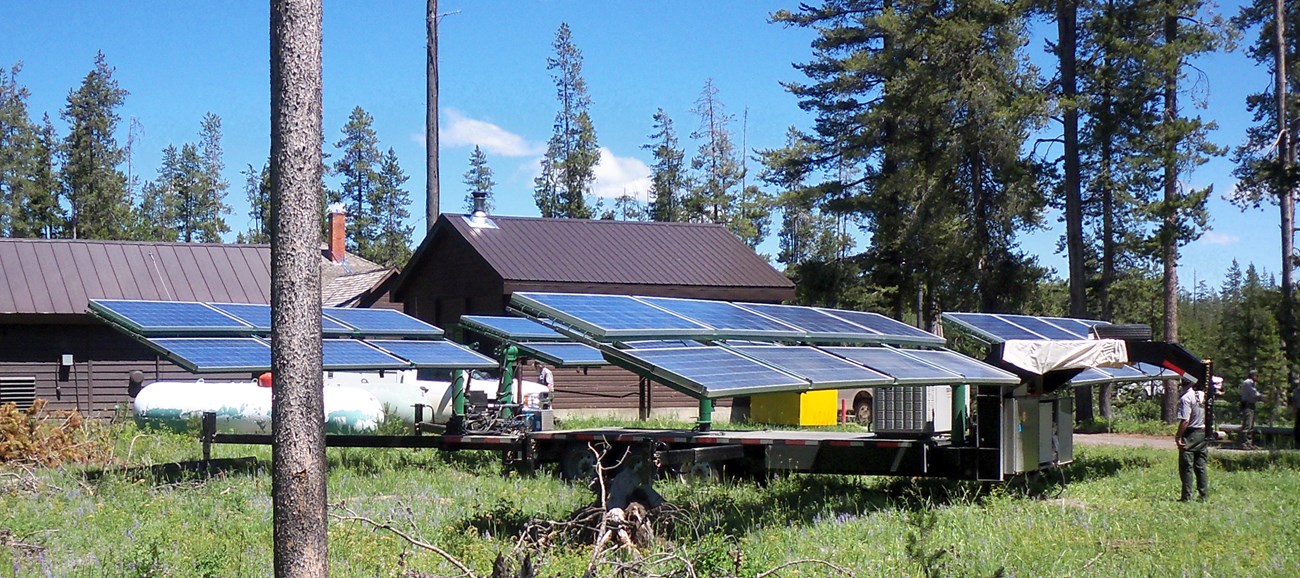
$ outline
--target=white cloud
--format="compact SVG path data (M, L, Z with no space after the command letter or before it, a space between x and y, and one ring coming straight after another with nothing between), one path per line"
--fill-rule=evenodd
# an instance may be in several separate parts
M1208 231L1201 237L1200 241L1207 245L1216 246L1226 246L1238 244L1241 240L1239 236L1213 231Z
M630 157L617 157L608 148L600 147L601 158L594 169L595 181L592 190L597 197L606 198L617 198L626 193L644 202L651 183L649 167L641 160Z
M478 146L491 155L507 157L517 157L536 156L545 151L544 146L528 142L525 138L490 122L470 118L453 109L446 109L443 114L444 119L439 128L440 145L444 147L469 147ZM415 141L425 144L424 133L412 136Z

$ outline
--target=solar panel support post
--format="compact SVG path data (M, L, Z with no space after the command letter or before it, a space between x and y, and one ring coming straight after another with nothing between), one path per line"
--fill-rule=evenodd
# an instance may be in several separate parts
M966 442L966 434L968 425L967 402L969 387L965 382L952 385L952 408L951 441L954 446L963 446Z
M519 355L519 349L513 344L509 344L502 347L502 370L497 395L497 402L507 407L502 408L502 417L508 418L512 416L512 411L508 406L514 403L514 385Z
M466 409L465 382L465 370L454 370L452 374L452 415L449 419L445 430L447 435L461 435L463 432L463 428Z
M714 408L714 401L709 398L700 398L699 403L699 416L697 422L697 427L698 431L705 432L711 431L712 416Z

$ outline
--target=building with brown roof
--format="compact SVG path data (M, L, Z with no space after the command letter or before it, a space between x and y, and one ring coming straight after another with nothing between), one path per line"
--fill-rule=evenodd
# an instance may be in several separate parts
M152 350L86 314L89 299L124 299L270 304L270 245L171 243L86 240L0 239L0 403L13 401L24 407L35 397L46 398L51 409L77 409L90 415L105 415L126 398L132 372L138 371L145 381L196 378L157 356ZM340 242L325 244L321 257L322 305L394 307L386 297L396 271L346 253ZM209 379L243 379L248 375L204 376Z
M453 339L461 333L458 325L461 314L504 315L513 292L532 291L648 295L772 303L794 300L794 284L721 225L538 218L442 214L392 287L392 300L403 304L407 313L442 327ZM586 370L556 370L556 407L560 409L592 408L634 410L638 407L637 377L615 367ZM696 407L696 401L662 386L652 388L655 408Z

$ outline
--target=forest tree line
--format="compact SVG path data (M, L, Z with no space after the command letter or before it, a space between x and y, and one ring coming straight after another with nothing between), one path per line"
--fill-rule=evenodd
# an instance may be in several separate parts
M796 283L802 303L877 310L934 329L943 310L1057 314L1151 324L1159 338L1196 345L1232 378L1252 366L1281 387L1294 382L1300 362L1292 285L1295 169L1295 37L1300 12L1276 0L1253 0L1231 15L1202 0L1058 0L1052 3L993 0L825 0L770 14L772 25L814 30L811 54L784 85L814 117L810 127L792 126L779 146L750 149L712 81L706 81L692 111L699 122L689 136L699 147L689 158L674 123L662 108L649 121L645 148L652 158L648 203L640 204L631 190L607 207L592 192L600 151L579 49L567 24L559 26L548 62L559 105L534 186L533 197L542 216L720 223L753 248L774 232L780 241L776 259ZM124 97L102 55L60 114L69 132L58 136L47 114L39 124L28 117L17 65L0 77L0 235L217 242L228 230L218 116L202 118L196 142L168 147L155 177L141 184L131 161L133 141L118 145L116 109ZM1229 195L1242 207L1269 205L1279 208L1283 254L1272 257L1281 279L1238 271L1236 286L1181 292L1176 268L1180 250L1207 230L1206 200L1216 191L1187 187L1191 173L1210 158L1226 154L1236 162L1240 185ZM338 184L321 195L349 207L349 249L380 262L399 265L410 251L405 176L391 150L382 155L367 112L357 107L335 144L336 160L323 168ZM1196 59L1239 46L1277 81L1242 104L1255 116L1246 143L1212 143L1208 136L1214 122L1198 115ZM1061 280L1019 245L1056 208L1064 214L1068 270ZM244 173L252 224L236 240L266 243L268 174L251 164ZM495 187L486 155L476 147L464 180L467 192ZM1235 317L1247 293L1271 315ZM1040 69L1028 58L1031 50L1045 50L1053 63ZM1090 416L1092 395L1084 391L1079 414ZM1248 348L1220 341L1228 339L1261 341ZM1051 30L1045 42L1033 40L1031 30Z

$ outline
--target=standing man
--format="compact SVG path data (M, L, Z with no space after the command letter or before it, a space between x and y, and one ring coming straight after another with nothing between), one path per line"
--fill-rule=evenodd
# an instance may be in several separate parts
M539 360L534 360L534 367L538 369L538 383L546 387L550 391L554 392L553 383L553 371Z
M1243 449L1255 449L1253 438L1257 405L1261 398L1257 385L1258 373L1254 368L1248 371L1248 377L1242 382L1241 395L1239 407L1242 419L1241 440Z
M1181 492L1180 501L1189 501L1192 496L1193 474L1199 500L1203 501L1208 498L1207 467L1208 444L1205 429L1205 414L1203 393L1194 390L1192 382L1184 382L1184 387L1179 402L1176 417L1180 421L1175 439L1179 452L1179 465L1181 484Z

